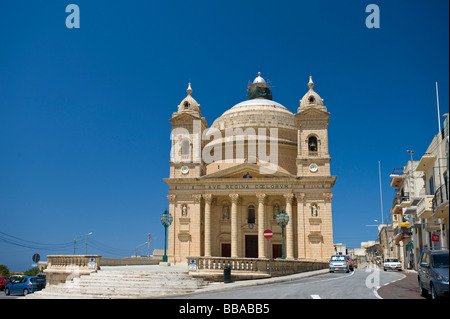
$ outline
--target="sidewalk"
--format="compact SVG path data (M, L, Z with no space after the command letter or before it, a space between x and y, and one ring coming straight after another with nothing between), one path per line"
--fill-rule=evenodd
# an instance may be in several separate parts
M420 296L418 285L417 272L412 270L405 270L402 272L406 277L392 283L386 285L378 289L377 294L384 299L427 299L424 297Z

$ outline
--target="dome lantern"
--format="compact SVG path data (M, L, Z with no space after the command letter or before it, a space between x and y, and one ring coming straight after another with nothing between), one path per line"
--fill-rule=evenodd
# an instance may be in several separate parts
M269 99L267 100L272 100L272 93L265 80L261 76L261 72L258 72L258 76L254 79L253 83L248 86L247 93L247 99L250 100L260 98Z

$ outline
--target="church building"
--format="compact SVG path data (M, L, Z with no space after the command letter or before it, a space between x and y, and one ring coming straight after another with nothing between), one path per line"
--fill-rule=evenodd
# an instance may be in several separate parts
M314 91L314 84L310 76L307 93L301 99L296 114L272 99L272 91L259 72L253 83L249 83L247 90L247 99L228 109L208 127L206 119L202 117L200 104L193 98L191 84L189 83L186 96L172 115L170 122L172 126L172 145L170 165L170 177L163 180L169 185L169 213L174 217L168 229L167 257L170 263L188 263L187 256L266 258L282 258L297 260L328 261L333 252L332 201L332 189L337 177L331 175L328 141L328 125L330 116L322 98ZM280 211L286 213L288 218L283 230L276 219ZM273 236L269 241L264 236L264 230L272 230Z

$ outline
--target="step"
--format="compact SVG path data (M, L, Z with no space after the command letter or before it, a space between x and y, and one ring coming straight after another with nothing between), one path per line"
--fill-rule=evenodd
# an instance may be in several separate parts
M63 283L49 287L41 291L28 295L33 299L43 298L60 299L67 299L106 298L110 299L115 298L149 298L188 293L204 288L208 284L203 279L191 277L187 272L181 271L128 271L107 269L109 270L101 270L95 273L74 278Z

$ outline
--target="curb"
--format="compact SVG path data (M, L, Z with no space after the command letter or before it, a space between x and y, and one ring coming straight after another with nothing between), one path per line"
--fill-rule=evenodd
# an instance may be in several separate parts
M330 269L324 269L304 272L296 274L276 277L264 279L258 279L237 281L229 283L222 283L224 282L217 283L213 283L206 287L198 290L188 294L193 294L225 290L246 287L262 285L292 281L328 273Z

